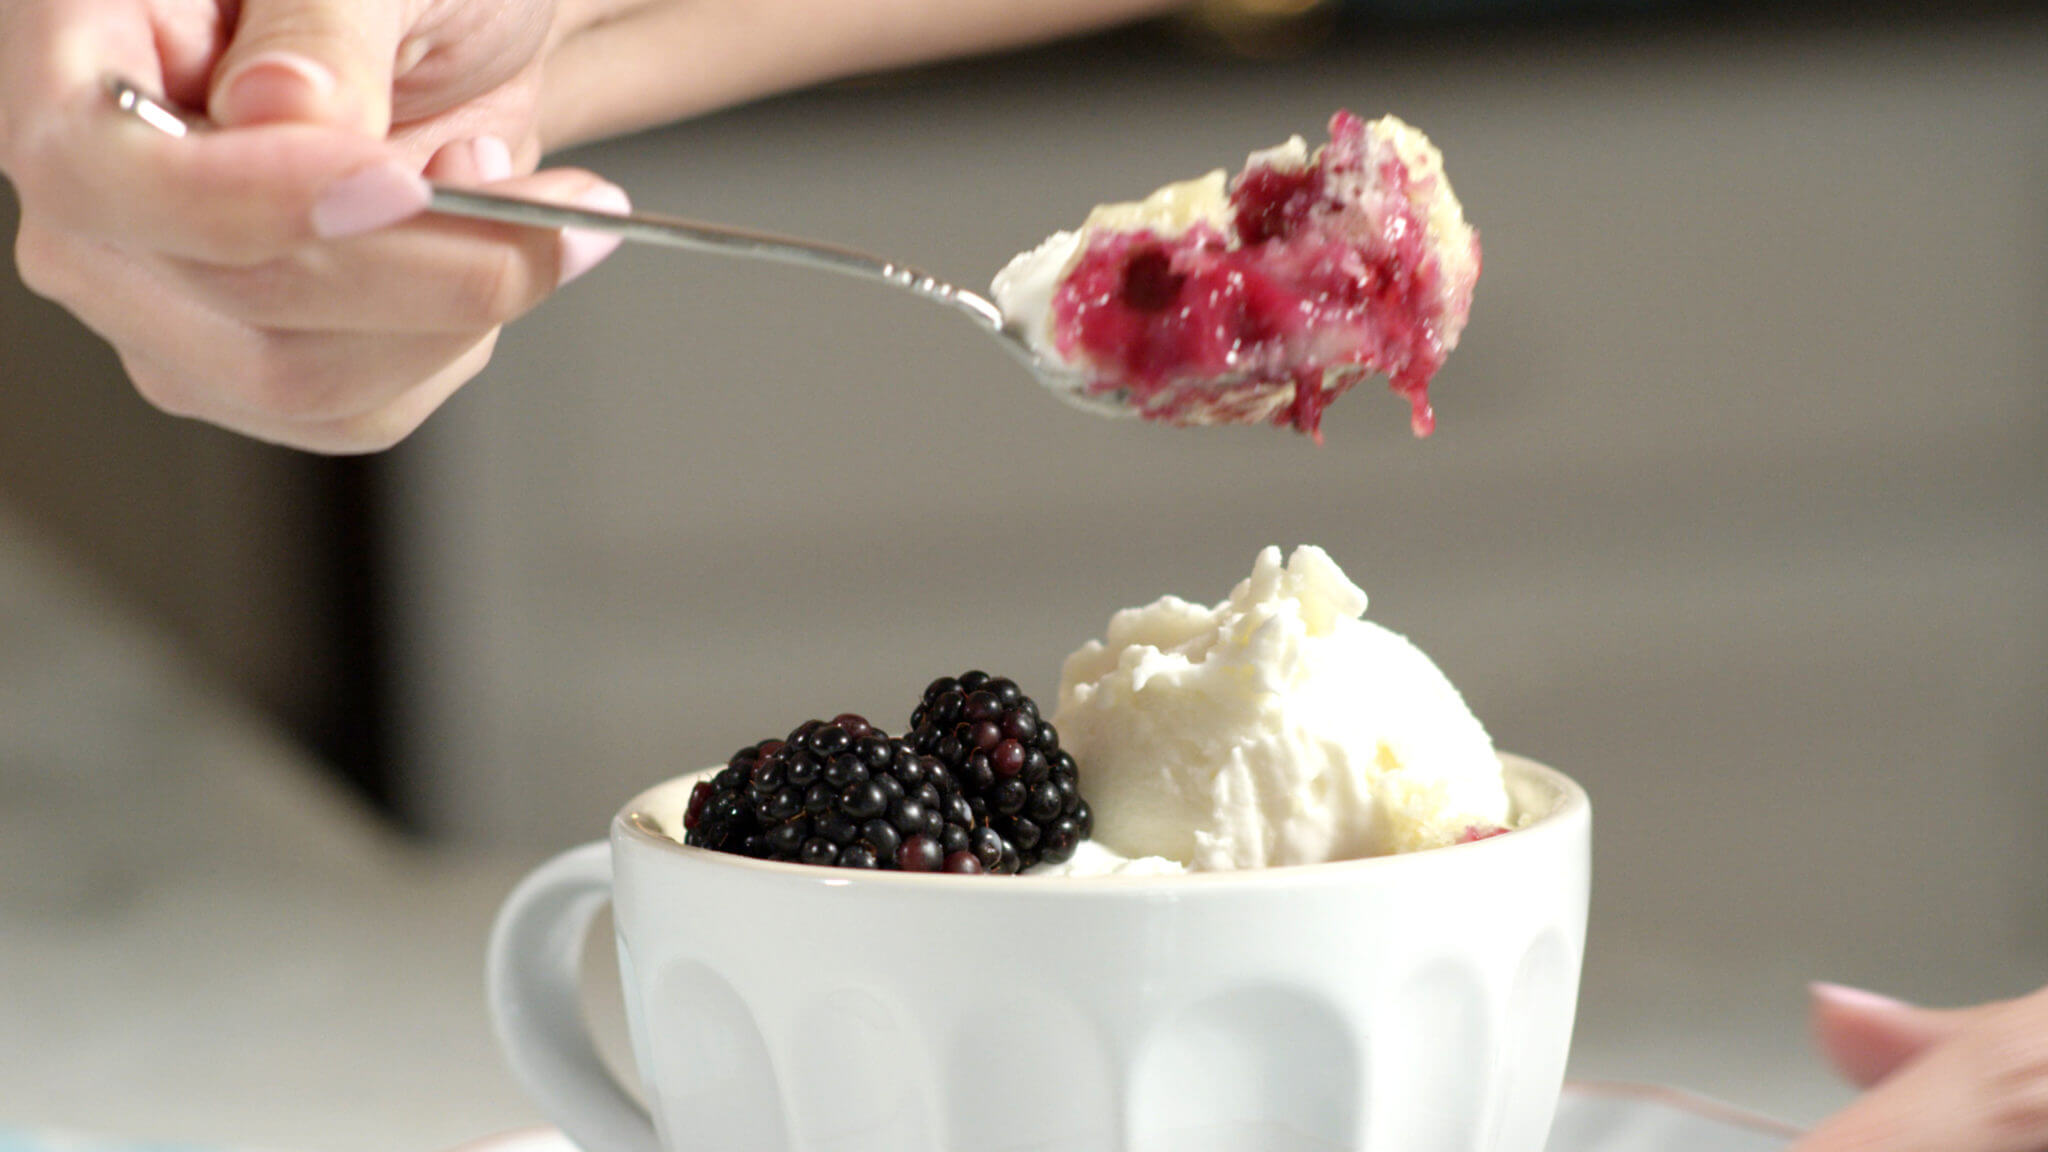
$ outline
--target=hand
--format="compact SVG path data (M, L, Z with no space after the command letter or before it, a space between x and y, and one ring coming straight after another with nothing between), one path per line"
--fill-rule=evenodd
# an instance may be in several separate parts
M2023 998L1957 1010L1931 1010L1832 985L1814 987L1813 1024L1818 1042L1835 1066L1854 1083L1872 1090L1791 1147L1793 1152L2048 1152L2048 986Z
M139 391L159 407L283 444L332 453L376 450L402 439L487 362L500 327L603 258L616 241L423 216L427 178L614 210L625 208L624 194L588 173L564 170L529 175L540 158L536 105L554 17L554 0L9 0L0 7L0 169L16 187L23 217L15 255L25 283L65 306L113 345ZM102 83L115 72L208 114L222 129L174 140L115 113Z

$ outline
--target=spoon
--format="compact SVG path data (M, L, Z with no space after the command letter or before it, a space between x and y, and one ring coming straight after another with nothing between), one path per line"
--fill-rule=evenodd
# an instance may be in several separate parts
M1042 386L1073 405L1106 417L1133 414L1115 393L1090 393L1088 378L1039 354L992 300L921 270L846 247L651 213L614 214L514 197L432 185L428 213L548 229L574 228L613 234L631 241L783 263L876 281L962 313L1026 367ZM105 82L118 110L175 138L210 127L205 120L180 112L123 77L109 76Z

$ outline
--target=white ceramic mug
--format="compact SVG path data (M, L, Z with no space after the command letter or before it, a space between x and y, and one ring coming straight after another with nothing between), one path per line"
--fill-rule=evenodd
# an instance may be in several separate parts
M549 1116L588 1152L1542 1152L1560 1090L1576 1001L1588 901L1590 810L1584 791L1562 774L1524 759L1502 758L1523 827L1491 839L1402 856L1246 872L1071 878L869 872L758 861L681 845L681 815L693 777L667 782L635 798L613 821L610 840L569 851L529 875L505 904L489 946L489 1000L511 1068ZM605 1070L580 1014L578 963L592 918L612 902L627 1017L645 1108Z

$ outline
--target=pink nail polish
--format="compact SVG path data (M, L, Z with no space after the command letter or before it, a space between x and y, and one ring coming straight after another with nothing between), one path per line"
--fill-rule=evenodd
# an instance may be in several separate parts
M604 233L575 229L564 229L560 236L561 250L558 285L565 285L583 275L611 254L621 243L621 237ZM594 211L622 214L630 211L630 200L624 191L612 185L599 185L580 196L576 202L578 207Z
M372 231L404 220L425 209L431 197L430 187L423 178L396 165L382 162L361 167L331 183L322 193L312 209L312 230L323 239L337 239Z
M1864 989L1827 982L1814 982L1809 985L1809 992L1815 1000L1829 1005L1853 1011L1876 1012L1891 1012L1913 1007L1907 1002Z
M486 134L471 141L472 156L479 182L487 184L509 179L514 175L514 164L509 145L501 138Z

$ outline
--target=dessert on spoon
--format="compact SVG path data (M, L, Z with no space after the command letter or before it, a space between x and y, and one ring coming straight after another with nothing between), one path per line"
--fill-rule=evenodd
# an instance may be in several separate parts
M1163 187L1140 202L1099 205L1077 231L1061 232L1013 260L994 280L995 300L1041 357L1071 369L1088 397L1116 397L1120 406L1145 418L1173 424L1276 423L1316 436L1327 404L1370 374L1381 373L1409 403L1417 436L1434 427L1427 386L1464 329L1480 264L1480 244L1444 174L1440 153L1420 132L1391 116L1368 123L1341 111L1330 120L1330 142L1312 153L1300 137L1250 156L1242 172L1227 180L1223 171Z
M1012 260L994 279L992 299L919 269L843 246L651 213L611 213L436 185L428 212L533 227L596 230L634 241L781 262L878 281L962 313L1005 348L1052 393L1088 411L1178 425L1274 423L1318 437L1327 404L1369 375L1380 372L1409 403L1417 436L1434 427L1427 386L1464 329L1480 264L1480 244L1442 170L1441 155L1421 133L1391 116L1368 123L1341 111L1330 120L1331 143L1311 153L1300 137L1253 155L1233 180L1221 172L1162 188L1141 202L1099 205L1078 230L1060 232ZM166 134L181 136L208 126L118 76L106 81L118 110Z

